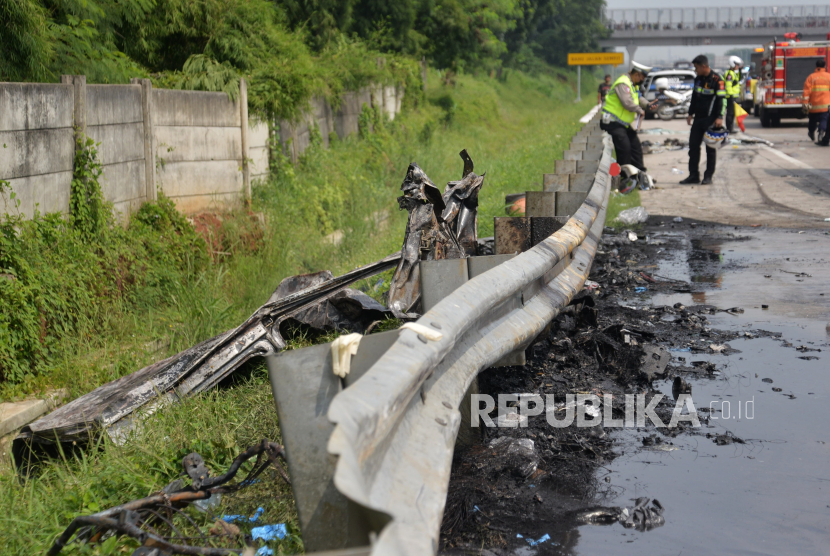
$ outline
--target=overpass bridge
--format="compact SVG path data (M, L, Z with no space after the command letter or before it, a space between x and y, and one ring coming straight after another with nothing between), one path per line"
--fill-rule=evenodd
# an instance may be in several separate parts
M801 33L803 40L826 40L830 31L830 5L824 5L734 7L625 9L607 10L604 15L604 23L611 33L610 37L599 42L602 47L626 47L631 60L637 47L658 46L736 45L760 45L791 32Z

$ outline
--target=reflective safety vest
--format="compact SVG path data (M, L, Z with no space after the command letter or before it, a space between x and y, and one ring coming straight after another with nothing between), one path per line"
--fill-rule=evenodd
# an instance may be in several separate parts
M740 94L740 74L734 70L731 69L725 72L724 76L726 97L729 98L737 98Z
M633 85L628 74L623 74L614 82L606 97L602 108L603 112L608 114L615 120L627 127L634 121L637 113L625 109L616 93L616 87L620 84L626 84L629 88L635 105L639 105L639 96L637 88Z
M803 96L803 102L810 105L810 113L816 113L827 112L830 105L830 74L823 68L818 68L805 80Z

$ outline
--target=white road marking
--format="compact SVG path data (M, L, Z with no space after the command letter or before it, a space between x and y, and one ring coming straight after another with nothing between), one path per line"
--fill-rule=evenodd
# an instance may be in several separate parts
M796 159L777 149L764 145L760 145L761 148L776 155L792 164L828 181L830 181L830 176L827 175L826 171L823 171L816 169L804 162Z

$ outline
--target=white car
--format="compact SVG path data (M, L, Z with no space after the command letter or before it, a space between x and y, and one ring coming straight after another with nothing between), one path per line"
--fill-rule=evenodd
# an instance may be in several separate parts
M669 90L682 93L694 89L694 82L696 75L693 70L677 69L668 69L649 73L642 86L642 90L645 91L645 98L650 102L654 101L657 97L657 91L653 84L656 79L661 78L666 78L669 83ZM646 117L651 118L655 117L656 112L651 110L647 110Z

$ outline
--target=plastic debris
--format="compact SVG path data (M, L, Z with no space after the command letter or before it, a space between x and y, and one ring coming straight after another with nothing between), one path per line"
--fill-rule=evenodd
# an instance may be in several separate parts
M642 287L635 287L635 293L643 293L649 290L648 289L648 288L644 286Z
M516 538L523 539L532 547L534 547L547 541L551 539L549 534L545 534L541 537L539 539L535 540L531 538L525 538L522 534L517 534Z
M640 223L644 223L649 219L649 215L645 208L641 206L621 211L617 216L617 220L627 225L631 225Z
M672 222L679 223L683 222L683 218L681 217L675 217Z
M685 172L675 167L673 167L671 171L672 174L679 175L681 175Z
M638 240L638 238L637 234L631 231L629 231L627 235L629 241L634 242Z
M208 513L214 510L219 507L221 503L222 497L221 493L216 493L209 498L203 500L199 500L193 503L193 506L198 510L204 513Z
M600 285L596 282L591 280L586 280L584 283L584 289L590 292L599 289Z
M424 336L427 340L438 341L443 338L443 334L435 329L417 323L407 322L400 327L401 330L406 329L411 330L420 335Z
M711 344L710 343L709 348L716 353L721 353L726 350L728 346L724 345Z
M259 507L256 511L253 516L249 517L242 515L223 515L221 519L226 523L243 522L256 523L264 512L264 507Z
M363 334L353 333L341 336L334 340L331 345L332 361L332 366L334 374L342 378L346 377L350 370L350 366L351 356L356 355Z
M255 556L273 556L274 553L272 549L265 546L259 548L255 554Z
M262 540L266 542L279 539L280 540L284 538L287 534L287 529L285 523L280 523L278 524L265 525L260 527L256 527L251 530L251 535L254 540Z

